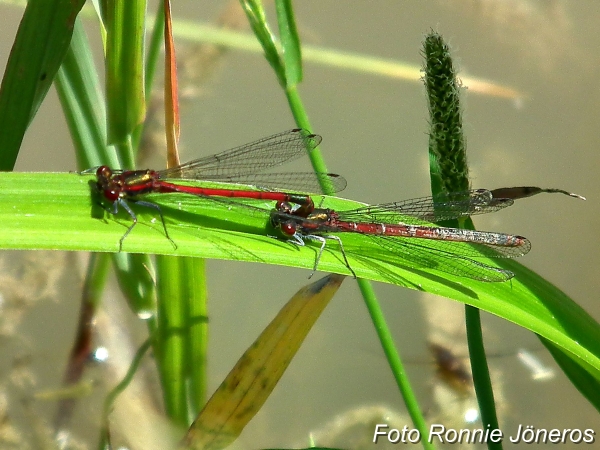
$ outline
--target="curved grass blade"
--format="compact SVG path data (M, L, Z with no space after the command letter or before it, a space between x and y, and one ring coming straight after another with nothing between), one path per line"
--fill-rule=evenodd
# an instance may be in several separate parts
M505 283L485 283L412 266L399 255L387 254L363 236L352 236L354 244L362 248L361 253L348 253L348 260L359 277L391 283L440 295L478 307L518 324L543 336L570 353L596 378L600 379L600 327L589 315L557 288L513 260L494 261L481 258L483 263L514 272L515 278ZM312 269L318 245L311 243L302 248L271 237L276 231L268 229L268 214L273 204L247 201L258 210L264 207L264 217L242 207L236 208L223 203L187 196L162 194L148 197L161 205L170 235L179 247L175 250L165 236L156 212L137 208L141 222L124 243L124 250L143 253L191 256L270 263ZM119 239L130 224L130 218L126 215L104 217L104 211L92 201L89 183L93 178L74 174L0 173L0 249L49 249L114 252L118 250ZM349 272L336 245L327 245L318 269L344 274ZM340 210L361 206L346 200L324 197L322 206ZM93 217L92 212L100 213L100 217Z
M0 170L12 170L25 132L44 98L69 47L75 20L85 1L81 0L30 0L27 5L15 39L0 88L0 151L2 156L0 160Z

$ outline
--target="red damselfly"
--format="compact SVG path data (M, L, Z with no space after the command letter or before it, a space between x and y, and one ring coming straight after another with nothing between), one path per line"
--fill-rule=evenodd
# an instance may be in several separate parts
M431 222L462 218L472 215L493 212L513 204L513 199L497 198L488 190L481 189L458 193L447 194L359 208L345 211L317 208L308 214L289 203L279 201L271 214L271 224L298 245L304 245L304 239L319 241L321 245L315 261L315 271L329 238L338 242L346 266L356 276L348 261L342 241L338 233L358 233L369 237L386 250L406 262L407 267L418 267L436 270L481 281L495 282L506 281L515 276L512 272L475 261L470 258L485 257L517 257L528 253L532 245L525 237L500 233L476 231L464 229L435 226Z
M109 212L116 214L120 205L131 217L133 222L120 240L120 249L124 240L137 223L137 216L128 204L128 201L156 209L160 215L167 238L169 237L161 210L156 204L138 199L140 195L151 193L184 193L199 196L230 197L274 201L297 205L299 211L306 215L314 210L314 203L309 195L289 193L289 191L310 192L319 192L323 182L335 192L343 190L346 185L345 179L337 174L307 172L303 173L259 173L268 169L298 158L317 147L321 141L321 137L302 129L293 129L210 156L197 159L179 166L160 171L150 170L114 170L106 166L100 166L95 171L97 178L96 188L112 206ZM197 180L232 183L231 188L209 188L180 184L169 181L177 179L186 180ZM258 190L236 188L234 184L244 184L256 186Z

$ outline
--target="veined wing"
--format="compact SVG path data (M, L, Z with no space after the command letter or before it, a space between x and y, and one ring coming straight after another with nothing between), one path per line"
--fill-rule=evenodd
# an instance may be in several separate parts
M334 192L339 192L345 189L347 183L344 177L337 174L327 173L301 172L283 172L279 173L251 174L245 175L228 177L221 180L226 182L252 185L259 188L289 192L306 192L311 193L322 192L322 184L329 185Z
M496 253L497 249L481 245L465 243L409 238L369 235L370 240L375 242L396 258L406 261L408 265L436 270L458 276L489 282L501 282L509 280L515 275L510 271L487 265L481 262L470 259L476 257L497 257L506 256L510 257L521 256L517 253L509 255ZM525 254L529 248L523 249ZM353 252L348 248L348 253Z
M514 200L494 197L491 191L482 189L468 191L441 195L430 197L424 197L377 205L367 206L353 210L339 212L340 218L349 221L366 221L386 223L399 223L399 215L409 216L420 220L415 221L408 219L402 223L420 224L424 222L434 222L465 217L472 215L494 212L512 205Z
M268 137L210 156L197 159L173 168L168 169L159 172L160 178L199 179L219 181L224 181L231 177L240 177L247 174L255 174L270 168L298 158L318 146L322 138L303 129L294 129Z

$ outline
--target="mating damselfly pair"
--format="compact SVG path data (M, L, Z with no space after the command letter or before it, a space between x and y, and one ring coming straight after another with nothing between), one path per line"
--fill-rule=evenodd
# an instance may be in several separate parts
M320 245L314 264L316 270L327 241L332 239L337 242L347 268L354 274L346 254L342 237L346 233L360 234L374 241L383 249L409 265L440 271L481 281L496 282L509 280L514 275L510 271L487 265L472 258L511 258L524 255L532 248L529 240L522 236L437 226L432 223L497 211L513 204L515 199L541 192L558 192L581 198L562 190L533 188L513 188L494 190L480 189L382 204L341 211L316 207L312 197L303 193L320 191L325 184L332 193L345 189L346 180L337 174L304 172L264 173L269 169L298 158L316 148L321 143L321 137L302 129L293 129L210 156L201 158L166 170L114 170L105 165L96 168L96 188L111 205L110 212L116 214L121 206L134 221L119 241L119 250L137 222L137 217L128 202L156 209L160 216L166 236L170 239L159 205L141 199L145 193L180 193L219 200L257 211L253 206L239 203L239 199L250 199L275 201L271 211L260 210L284 238L297 245L304 246L307 240L317 241ZM225 188L211 188L177 183L176 180L195 180L231 183ZM253 185L254 190L242 185Z

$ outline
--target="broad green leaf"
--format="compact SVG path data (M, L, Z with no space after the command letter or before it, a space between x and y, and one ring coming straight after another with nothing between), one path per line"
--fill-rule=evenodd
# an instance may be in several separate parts
M501 261L501 266L515 273L515 278L505 283L487 283L412 266L401 255L387 254L367 236L342 236L350 264L359 277L403 286L443 296L478 307L534 331L570 353L595 379L600 379L600 327L587 313L558 289L515 261ZM268 227L271 204L267 202L248 201L254 208L233 207L223 202L175 194L156 194L145 197L161 206L170 235L178 249L166 238L160 219L152 208L134 207L140 221L123 244L123 250L131 252L191 256L276 264L312 269L320 244L309 240L304 248L272 237L277 232ZM92 200L90 187L93 177L76 174L2 173L0 177L0 249L45 249L118 252L120 239L131 223L131 219L127 214L109 215ZM328 242L319 265L320 270L349 275L336 242ZM323 206L339 210L349 209L361 205L347 200L323 197ZM486 264L497 265L498 261L479 259ZM321 202L321 196L315 196L316 203Z

